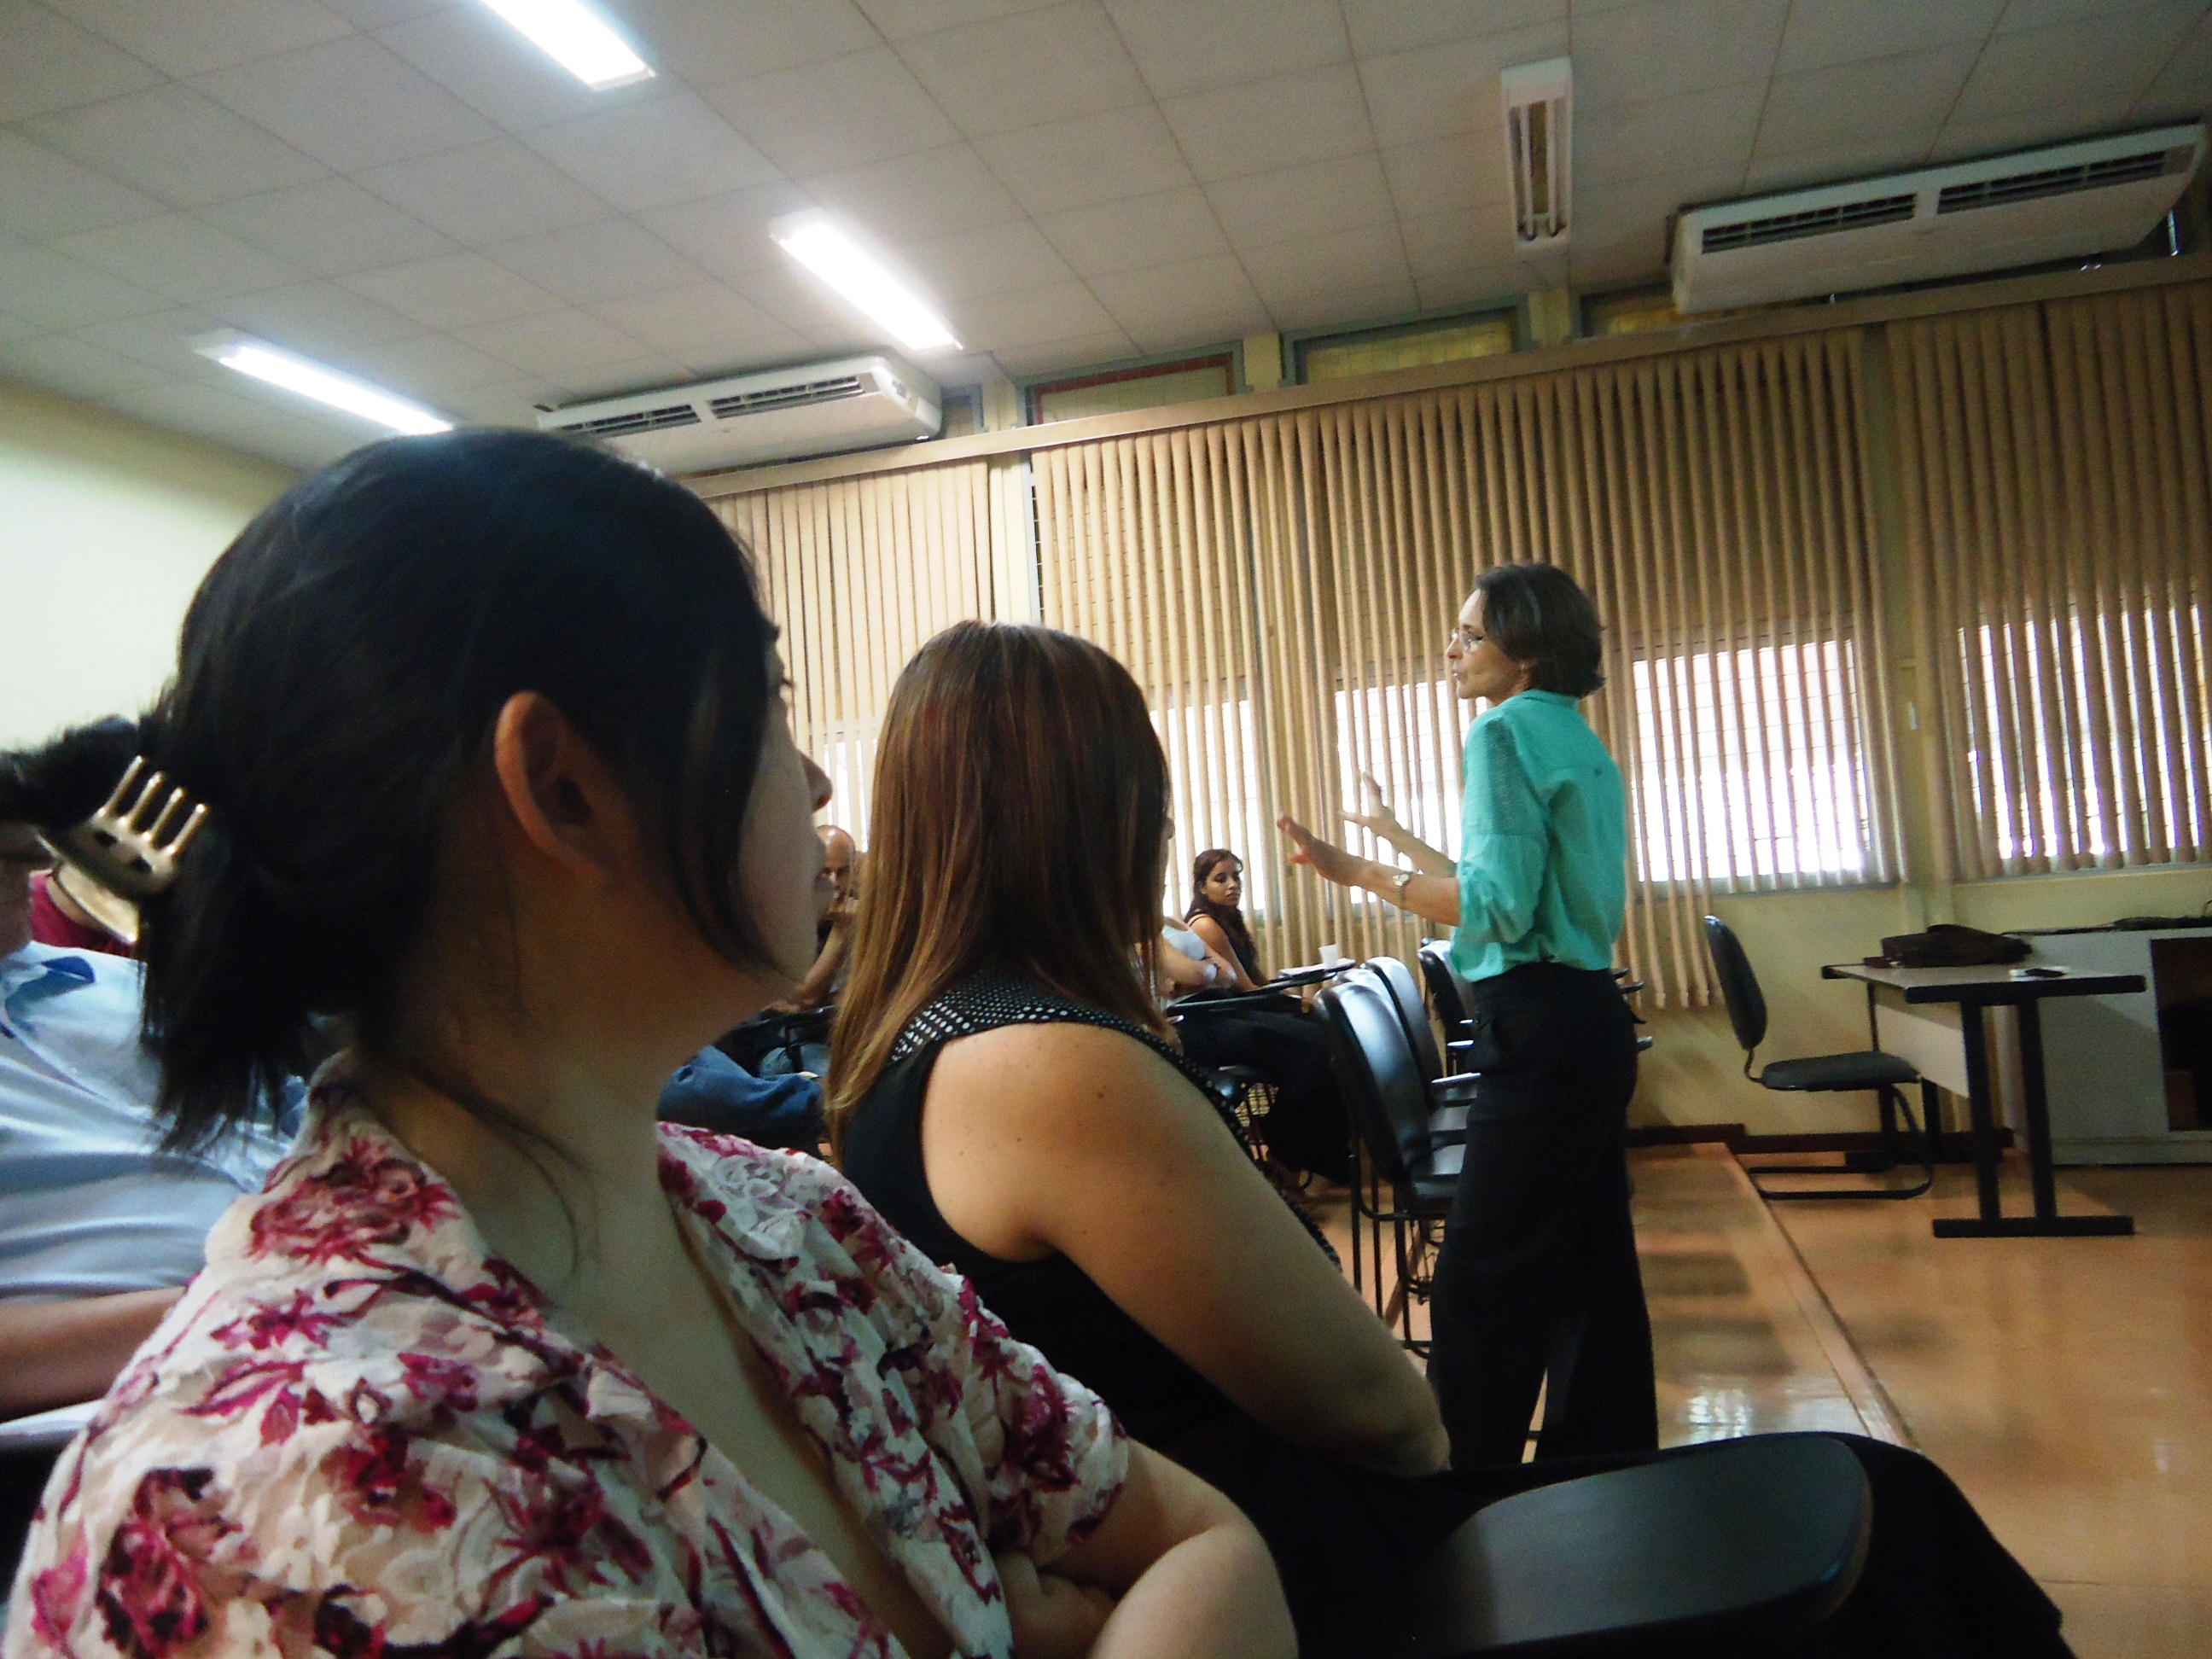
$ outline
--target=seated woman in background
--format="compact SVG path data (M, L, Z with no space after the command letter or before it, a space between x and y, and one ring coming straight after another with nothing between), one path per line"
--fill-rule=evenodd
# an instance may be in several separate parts
M868 896L860 912L833 1060L829 1116L843 1167L865 1194L927 1255L965 1273L1018 1336L1098 1390L1133 1431L1236 1498L1266 1536L1304 1634L1497 1497L1641 1459L1568 1460L1445 1474L1446 1442L1432 1396L1396 1341L1328 1261L1209 1107L1148 993L1169 832L1167 767L1139 690L1123 667L1091 643L1040 628L963 623L927 643L894 685L879 739ZM1880 1655L2063 1655L2055 1609L1934 1466L1900 1449L1850 1438L1875 1490L1875 1530L1861 1586L1806 1651Z
M1240 1002L1216 1009L1196 1002L1179 1024L1185 1053L1201 1066L1244 1065L1260 1072L1272 1086L1273 1100L1261 1127L1270 1156L1279 1163L1342 1182L1350 1174L1350 1128L1347 1113L1334 1077L1326 1032L1320 1019L1285 996L1269 1002ZM1200 852L1194 862L1191 896L1186 916L1190 929L1234 970L1233 989L1253 991L1267 978L1241 908L1243 866L1237 855L1224 848Z
M146 905L147 1022L173 1146L223 1133L301 1052L311 1013L343 1016L356 1042L322 1071L295 1153L214 1228L205 1267L59 1462L15 1583L9 1656L510 1654L1289 1654L1291 1633L1259 1539L1222 1497L1126 1437L1099 1400L1019 1344L818 1162L653 1123L655 1097L677 1064L805 973L828 891L811 819L828 782L792 745L774 640L742 551L696 495L616 456L537 434L486 431L378 444L305 479L261 515L214 566L187 615L177 678L148 731L149 757L210 809L170 887Z

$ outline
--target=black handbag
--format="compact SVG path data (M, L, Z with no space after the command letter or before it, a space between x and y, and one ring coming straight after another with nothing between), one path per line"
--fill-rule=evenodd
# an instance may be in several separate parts
M2021 962L2031 955L2032 946L2023 939L1957 924L1937 924L1923 932L1883 938L1881 956L1867 959L1869 964L1907 968L1938 968L2008 964Z

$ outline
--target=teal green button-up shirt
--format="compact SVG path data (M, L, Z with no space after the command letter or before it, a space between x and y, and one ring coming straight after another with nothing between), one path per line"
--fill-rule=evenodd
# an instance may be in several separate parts
M1469 981L1490 978L1528 962L1552 961L1582 969L1608 969L1624 921L1626 888L1625 794L1618 767L1571 696L1531 690L1505 699L1474 721L1466 744L1459 879L1462 920L1453 933L1453 960Z

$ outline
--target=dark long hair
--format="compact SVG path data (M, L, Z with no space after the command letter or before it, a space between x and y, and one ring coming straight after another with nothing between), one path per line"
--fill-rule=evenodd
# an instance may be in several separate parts
M1184 918L1188 921L1203 915L1216 922L1222 929L1247 976L1256 983L1262 979L1256 947L1240 907L1222 905L1206 896L1205 885L1212 872L1224 862L1234 860L1242 866L1243 860L1231 849L1216 848L1200 852L1194 861L1191 899Z
M136 723L119 718L69 728L44 744L0 755L0 823L24 823L51 834L76 826L104 805L139 750L140 738Z
M178 676L145 724L147 757L210 806L211 817L170 889L145 905L146 1031L163 1072L159 1109L173 1146L214 1136L304 1062L313 1016L349 1016L358 1042L427 1076L441 1058L397 1053L400 968L436 900L440 854L465 818L466 788L484 775L496 713L515 692L536 690L556 706L616 774L656 843L673 888L705 939L732 962L760 962L768 954L737 891L739 837L770 700L767 658L773 638L743 551L703 501L676 484L605 451L543 434L488 430L390 441L365 448L305 478L255 519L209 572L183 624ZM434 1080L482 1116L499 1113L449 1072Z
M1016 971L1073 999L1169 1035L1147 987L1165 859L1169 785L1166 763L1141 692L1124 666L1091 642L1041 627L962 623L932 639L902 672L891 692L879 741L867 868L832 1049L829 1115L834 1139L884 1068L896 1039L912 1017L975 970L989 965Z

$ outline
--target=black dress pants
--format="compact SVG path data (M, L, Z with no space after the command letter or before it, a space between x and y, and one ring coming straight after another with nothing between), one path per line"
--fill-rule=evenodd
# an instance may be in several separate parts
M1326 1030L1319 1018L1306 1012L1288 999L1279 999L1279 1007L1245 1002L1210 1007L1201 1000L1187 1000L1176 1006L1184 1012L1181 1032L1186 1058L1202 1066L1239 1065L1256 1069L1273 1086L1276 1094L1261 1129L1271 1156L1281 1165L1341 1182L1348 1175L1350 1129L1346 1111L1335 1085Z
M1540 1386L1547 1403L1537 1455L1543 1459L1648 1452L1658 1444L1650 1333L1630 1213L1624 1125L1638 1071L1633 1020L1609 973L1534 963L1474 984L1470 1068L1483 1075L1471 1106L1462 1171L1433 1276L1430 1376L1450 1439L1453 1468L1466 1471L1519 1462Z

